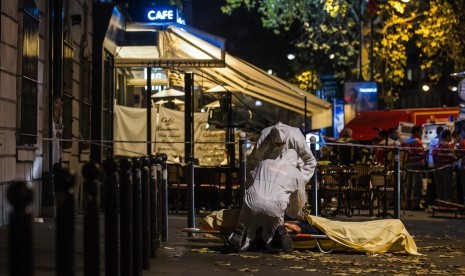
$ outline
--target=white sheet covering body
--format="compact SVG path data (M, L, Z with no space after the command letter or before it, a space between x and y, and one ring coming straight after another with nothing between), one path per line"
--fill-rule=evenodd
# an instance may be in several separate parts
M289 149L276 159L269 159L261 161L253 172L253 184L247 188L240 217L239 222L244 224L247 234L245 246L247 246L254 240L258 228L262 226L262 237L264 241L270 242L274 232L279 225L283 224L284 214L294 217L300 212L306 201L304 180L301 172L296 168L298 157L295 150Z
M275 124L276 125L263 129L259 138L247 161L247 171L249 172L253 171L258 162L267 159L275 159L283 152L288 149L293 149L297 152L299 159L298 164L304 179L304 183L308 183L313 175L316 165L316 161L301 131L297 128L286 125L282 123ZM281 146L276 146L275 142L280 142L285 143ZM249 180L247 184L250 185Z

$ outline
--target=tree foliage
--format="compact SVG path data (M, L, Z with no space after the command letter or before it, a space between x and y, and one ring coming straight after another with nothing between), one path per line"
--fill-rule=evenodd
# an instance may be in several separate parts
M412 1L405 3L399 0L376 0L377 10L373 10L373 57L374 79L380 83L385 97L395 99L394 95L400 91L406 78L406 68L408 59L415 61L429 80L434 82L440 79L444 66L453 66L455 71L465 70L464 37L464 5L462 0L444 0ZM370 14L366 1L352 0L227 0L222 12L229 14L241 7L256 9L261 16L263 26L274 30L276 34L290 37L293 44L299 49L298 58L304 66L300 67L300 72L314 70L321 73L329 67L335 75L342 80L353 80L361 77L367 68L360 66L360 55L368 57L370 38ZM360 48L360 35L364 37ZM331 54L335 55L333 59L328 59ZM412 59L412 48L415 55ZM364 61L363 66L369 66Z

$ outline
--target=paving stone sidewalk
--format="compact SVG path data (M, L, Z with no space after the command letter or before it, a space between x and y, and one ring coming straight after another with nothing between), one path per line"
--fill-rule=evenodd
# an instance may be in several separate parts
M183 214L170 214L169 219L169 234L168 239L157 252L157 257L151 260L151 270L143 270L143 275L285 275L354 275L358 274L387 275L465 275L465 218L455 218L450 214L445 214L441 217L432 217L424 211L408 211L400 218L413 237L422 256L412 256L385 254L369 254L353 252L334 252L330 254L323 254L316 250L297 250L292 254L271 254L260 252L247 252L239 254L229 252L220 239L201 235L189 236L181 231L187 224L187 216ZM43 223L34 223L34 260L36 276L55 275L55 244L54 240L55 228L53 218L45 218ZM76 222L76 275L83 275L82 216L78 216ZM8 231L7 227L0 227L0 275L8 275L7 241ZM338 216L330 219L345 221L359 221L376 218L365 216L350 217ZM103 235L101 239L101 258L102 274L104 276ZM204 214L196 217L196 221L199 221Z

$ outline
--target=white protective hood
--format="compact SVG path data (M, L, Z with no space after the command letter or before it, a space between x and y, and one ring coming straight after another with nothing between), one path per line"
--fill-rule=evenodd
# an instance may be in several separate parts
M268 127L262 130L261 134L252 152L249 156L247 162L247 170L248 172L252 171L259 162L266 159L275 159L283 152L288 149L294 149L297 153L299 158L298 161L300 171L304 178L305 183L308 183L313 175L316 165L316 161L311 151L309 146L306 142L304 137L299 129L282 123L277 123L276 125ZM285 144L280 147L276 146L275 142L285 142ZM249 185L250 181L246 184Z

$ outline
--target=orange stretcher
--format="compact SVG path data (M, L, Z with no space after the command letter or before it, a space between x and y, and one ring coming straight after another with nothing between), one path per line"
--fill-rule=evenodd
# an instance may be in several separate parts
M329 254L333 251L336 243L334 241L328 249L323 248L320 242L322 240L330 240L329 236L322 234L295 234L289 233L294 242L312 241L313 240L315 241L318 249L321 253ZM197 233L202 234L209 234L214 235L220 237L225 245L227 246L229 245L228 238L231 233L232 232L228 232L219 230L209 230L197 228L184 228L182 231L186 233L190 233L193 234Z

